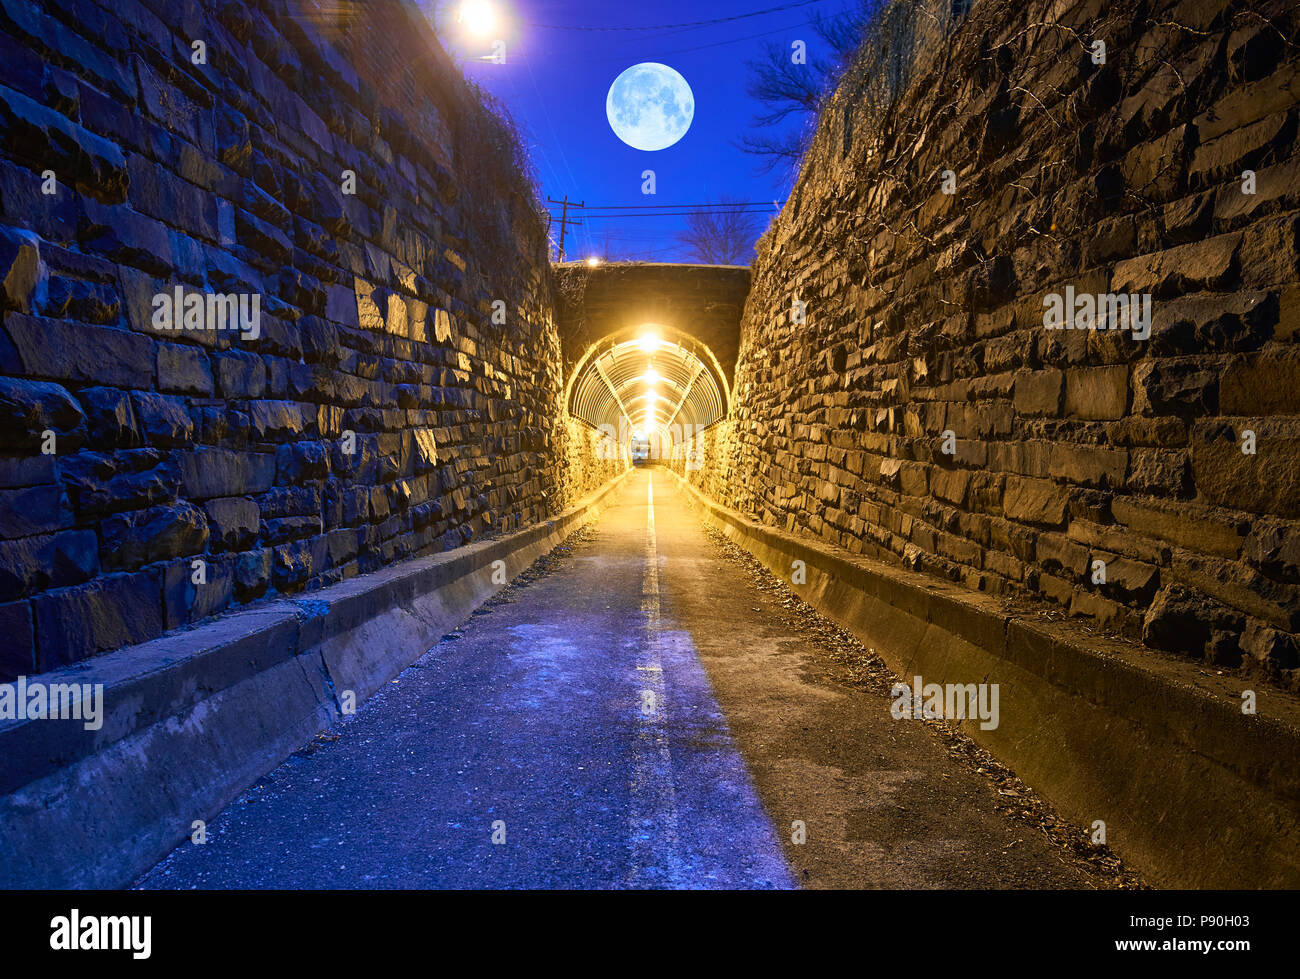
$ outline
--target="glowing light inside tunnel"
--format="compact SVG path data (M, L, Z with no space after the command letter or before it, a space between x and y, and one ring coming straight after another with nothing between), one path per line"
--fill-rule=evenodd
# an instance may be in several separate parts
M671 437L674 442L721 420L726 414L730 391L718 361L709 348L679 330L665 325L647 323L610 335L591 345L579 360L568 383L566 400L571 414L597 428L618 433L619 441L626 441L634 431L638 439Z

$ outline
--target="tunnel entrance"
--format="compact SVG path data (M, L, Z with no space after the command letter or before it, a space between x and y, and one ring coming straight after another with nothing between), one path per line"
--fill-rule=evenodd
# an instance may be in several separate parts
M555 264L560 332L566 374L565 405L569 415L606 436L597 449L632 463L688 459L700 433L726 419L731 399L731 382L738 350L739 320L749 288L749 270L745 267L611 262L593 269L582 263Z
M726 416L730 397L729 383L711 349L680 331L660 324L649 323L608 336L590 347L573 370L567 390L568 413L605 434L634 461L655 461L681 457L694 437Z

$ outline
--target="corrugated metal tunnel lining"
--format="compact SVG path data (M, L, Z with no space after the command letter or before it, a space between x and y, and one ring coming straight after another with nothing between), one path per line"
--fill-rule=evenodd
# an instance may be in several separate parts
M648 324L637 330L621 331L592 345L577 365L570 383L568 405L571 414L595 427L610 425L617 429L621 418L626 417L631 428L648 433L680 426L686 431L699 431L725 417L730 393L727 381L711 351L706 346L674 329Z

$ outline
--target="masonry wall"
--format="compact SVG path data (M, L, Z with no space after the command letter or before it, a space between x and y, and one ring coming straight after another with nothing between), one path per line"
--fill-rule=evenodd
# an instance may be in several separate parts
M1300 18L1293 3L1213 0L1027 3L981 0L890 112L872 115L860 81L851 75L825 113L791 199L760 245L743 325L731 416L706 448L706 469L692 475L713 497L764 521L817 535L853 551L897 562L1222 666L1262 669L1295 687L1300 613L1300 245L1300 149L1297 144ZM1152 335L1142 341L1123 331L1045 330L1043 299L1071 286L1079 293L1150 293L1153 305ZM805 323L791 322L794 299L807 302ZM1090 58L1095 39L1107 45L1104 66ZM1242 193L1245 170L1255 171L1255 194ZM945 169L955 175L955 194L941 193Z
M545 230L513 141L451 64L414 6L403 2L110 0L0 1L0 251L4 309L0 353L0 680L72 662L275 594L293 593L544 519L600 481L599 471L567 472L568 440L562 420L559 342L552 320ZM261 297L259 336L154 328L153 296L176 289ZM206 64L193 64L194 41L205 43ZM344 194L344 170L355 172L355 195Z

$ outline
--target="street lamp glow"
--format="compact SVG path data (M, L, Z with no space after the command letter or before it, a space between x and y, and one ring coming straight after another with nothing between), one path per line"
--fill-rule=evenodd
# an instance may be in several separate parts
M654 353L659 347L661 343L660 337L656 334L652 332L647 332L640 337L638 342L641 350L646 353Z
M595 256L591 256L586 259L586 264L590 267L595 267L599 265L601 261L599 257Z
M464 0L460 6L457 19L469 33L481 37L486 36L496 28L497 22L497 12L492 4L486 0Z

